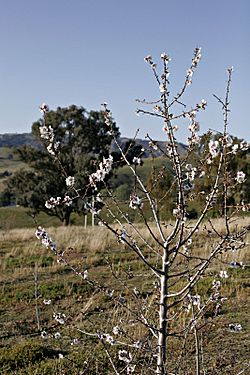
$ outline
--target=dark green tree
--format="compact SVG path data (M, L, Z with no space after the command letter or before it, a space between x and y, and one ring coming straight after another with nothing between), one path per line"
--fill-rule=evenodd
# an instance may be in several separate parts
M45 201L53 197L76 196L75 191L77 190L80 196L87 196L93 193L91 187L88 188L89 184L89 175L96 170L96 166L103 158L109 156L112 137L109 132L109 128L105 123L102 112L93 111L87 112L83 107L71 106L64 108L59 107L54 111L48 111L45 116L46 126L53 128L54 138L54 143L59 145L55 158L52 158L47 149L48 144L46 139L42 138L40 132L39 128L44 125L44 119L40 119L32 125L32 134L41 141L41 149L37 149L27 146L17 149L17 152L21 160L27 163L28 169L19 171L9 178L8 183L7 190L14 194L17 204L30 208L34 214L43 211L50 215L57 216L65 225L69 225L71 213L74 212L82 213L84 210L84 203L82 199L73 199L72 205L59 204L52 209L45 208ZM65 179L70 176L74 177L74 193L66 184ZM116 136L119 136L119 130L113 122L113 130Z

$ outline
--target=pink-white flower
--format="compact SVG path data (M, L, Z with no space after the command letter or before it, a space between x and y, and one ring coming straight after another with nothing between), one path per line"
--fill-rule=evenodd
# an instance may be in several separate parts
M237 182L241 184L242 183L246 180L245 179L246 174L242 171L238 171L236 176L235 179Z
M46 103L42 103L39 107L40 111L43 113L45 113L49 111L49 107Z
M212 157L213 158L217 157L217 156L219 153L219 147L220 145L218 141L216 139L215 141L211 140L210 141L208 147L209 145L209 151Z
M71 176L68 176L65 181L66 182L66 186L69 187L73 187L75 182L75 178Z
M229 277L227 273L227 271L223 270L221 270L219 274L220 278L225 279L227 279Z

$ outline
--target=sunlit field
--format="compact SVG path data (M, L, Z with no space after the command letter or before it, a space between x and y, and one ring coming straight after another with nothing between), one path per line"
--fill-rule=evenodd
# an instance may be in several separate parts
M70 266L80 270L88 270L90 278L122 293L123 297L131 299L130 308L147 295L152 304L154 300L153 287L154 279L135 255L121 243L104 227L84 228L80 226L51 228L48 231L60 250L64 252L68 266L57 262L55 255L49 250L42 246L35 236L35 229L22 229L4 230L0 231L1 261L1 271L0 275L1 289L0 333L1 337L0 360L1 374L111 374L107 357L102 352L99 341L94 338L86 337L81 331L98 329L105 332L110 331L118 317L127 325L123 327L132 335L144 335L129 311L125 312L116 308L111 298L98 292L92 293L91 286L71 271ZM227 299L215 317L212 310L207 312L204 319L203 335L204 359L208 374L236 374L246 365L249 358L250 341L248 312L249 308L250 260L248 245L245 249L220 255L210 266L206 273L207 277L199 284L199 293L206 294L215 275L225 269L229 277L223 282L222 295ZM215 238L209 237L201 230L196 236L195 254L205 257ZM192 361L193 343L186 349L187 368L185 374L193 374ZM172 340L170 349L172 362L177 361L179 351L177 338ZM52 318L54 311L65 314L65 322L62 326ZM241 324L242 328L240 332L230 331L229 324ZM223 222L217 219L216 226L217 231L223 231ZM136 297L130 298L130 292L135 289L139 291ZM154 254L147 254L148 259L158 262ZM247 219L242 219L237 225L245 225ZM236 267L233 262L246 265ZM110 351L115 354L115 347L111 346ZM143 235L147 237L145 229L141 228ZM59 354L64 356L59 360ZM51 300L50 304L43 303ZM47 336L43 337L44 330Z

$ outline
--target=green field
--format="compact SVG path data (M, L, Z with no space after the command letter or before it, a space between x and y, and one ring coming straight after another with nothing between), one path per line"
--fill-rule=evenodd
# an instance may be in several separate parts
M24 163L20 161L15 153L13 148L5 147L0 147L0 174L4 173L5 172L13 173L22 168L26 168L27 170L27 166ZM4 187L4 181L6 181L8 177L0 177L0 192L3 191Z

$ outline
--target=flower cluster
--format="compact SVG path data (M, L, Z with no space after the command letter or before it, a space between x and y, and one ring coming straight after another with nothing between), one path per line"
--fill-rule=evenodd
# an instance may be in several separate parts
M229 326L230 331L234 332L238 332L242 331L242 328L241 324L237 323L230 323Z
M137 157L134 157L132 161L135 165L142 165L142 161L141 158Z
M198 309L201 309L201 299L200 295L197 294L192 296L193 295L188 294L188 296L187 296L189 301L188 310L190 310L192 305L198 307Z
M116 340L110 335L109 334L105 334L104 336L103 334L103 339L105 339L105 341L111 345L115 345L116 344Z
M41 338L43 339L47 339L48 337L47 332L46 331L42 331L41 334Z
M212 288L216 290L217 291L221 286L221 282L218 280L213 280L212 284Z
M164 61L164 70L165 70L164 74L161 75L162 82L160 83L159 84L159 89L161 94L165 94L169 95L169 93L167 90L166 84L169 83L168 79L170 75L170 73L167 66L168 64L171 60L171 59L165 52L160 55L160 56L163 61ZM144 59L148 64L149 62L150 67L155 71L157 65L154 63L151 55L147 55ZM156 107L157 109L157 106Z
M75 178L71 176L68 176L65 181L66 185L66 186L70 188L74 186L75 182Z
M130 202L129 207L135 210L138 208L142 208L143 206L143 202L141 201L141 197L140 199L137 195L132 195L130 198Z
M71 206L73 201L71 197L67 195L65 195L64 198L58 197L56 198L52 197L45 202L45 207L48 209L52 209L56 207L57 206L65 204L67 206Z
M149 148L150 146L154 151L158 151L158 147L156 143L152 141L149 141L148 146L149 144Z
M55 142L55 137L53 129L51 126L47 126L44 119L44 122L39 128L40 136L40 137L48 142L47 149L48 152L53 156L55 156L58 150L60 144L59 142ZM41 112L43 113L45 119L46 112L47 113L49 110L49 108L47 104L45 103L41 103L43 104L39 107Z
M191 137L188 138L188 140L189 146L196 145L198 145L200 142L200 137L198 134L198 132L200 129L199 123L196 120L196 113L197 113L199 109L198 104L197 105L197 109L195 110L193 110L188 113L184 115L184 117L188 116L191 122L187 129L189 129L191 133ZM205 108L206 107L202 108L205 109Z
M192 64L190 68L186 71L186 83L187 85L191 85L192 83L192 78L194 71L198 64L201 58L201 48L196 48L194 52L194 56L192 60Z
M100 182L104 181L105 178L107 174L109 174L112 168L113 160L112 154L111 156L110 154L108 158L103 158L103 160L99 165L99 167L97 171L89 176L90 185L96 188L97 183Z
M201 48L196 48L194 52L194 56L192 60L192 67L195 68L196 68L201 59Z
M221 270L219 274L220 278L225 279L227 279L229 277L227 271L225 270Z
M127 367L126 368L127 374L131 374L134 373L136 365L132 364L132 357L131 353L130 353L125 350L119 350L118 355L119 360L120 360L126 363Z
M125 240L127 240L128 234L125 228L123 227L121 231L121 233L118 237L118 241L122 243L125 243Z
M42 113L44 114L49 111L49 107L46 103L42 103L39 108Z
M126 363L130 363L132 361L132 357L131 353L130 353L125 350L119 350L118 354L119 360L124 361Z
M240 185L242 183L245 182L245 180L246 174L242 171L238 171L236 176L235 179Z
M209 151L211 155L212 159L213 158L217 157L220 151L220 145L219 141L215 140L216 141L210 140L209 143L208 148L209 146Z
M35 233L36 237L41 240L41 243L48 248L48 247L53 251L55 252L56 250L56 245L49 236L45 229L39 226Z
M114 335L121 335L123 332L123 330L118 326L114 326L112 331Z
M63 313L55 313L54 312L53 317L55 320L56 321L60 324L63 325L65 322L66 315Z
M189 181L193 181L195 177L197 172L197 168L194 167L190 164L186 164L185 168L187 172L186 173L186 177Z
M48 300L44 299L43 302L44 305L50 305L51 303L51 299Z
M80 345L81 341L77 338L74 338L72 342L71 341L71 346L76 345Z

